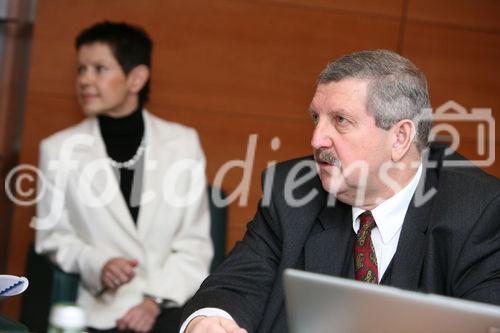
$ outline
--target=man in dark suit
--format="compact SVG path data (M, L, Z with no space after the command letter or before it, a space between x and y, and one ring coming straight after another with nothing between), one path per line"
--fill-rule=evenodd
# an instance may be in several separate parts
M445 147L428 144L431 114L426 79L422 72L408 60L390 51L377 50L359 52L345 56L329 64L319 76L317 88L309 109L314 126L311 144L314 150L314 158L297 159L278 164L263 175L264 195L254 219L248 226L245 236L215 273L206 279L198 292L185 308L183 331L190 333L217 332L287 332L282 279L282 271L289 267L376 283L496 304L500 304L500 181L472 166L456 154L449 154Z

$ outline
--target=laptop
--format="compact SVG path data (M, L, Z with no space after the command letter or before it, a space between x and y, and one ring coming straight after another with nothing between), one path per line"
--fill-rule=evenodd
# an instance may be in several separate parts
M290 269L284 271L284 282L289 329L290 333L445 333L500 333L500 306L479 303L430 294L418 293L387 286L377 285L346 279Z

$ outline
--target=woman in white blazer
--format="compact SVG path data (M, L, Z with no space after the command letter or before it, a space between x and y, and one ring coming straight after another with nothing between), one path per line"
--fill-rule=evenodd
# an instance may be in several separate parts
M76 44L78 55L77 97L87 118L79 124L61 131L43 140L40 149L40 168L44 176L39 183L40 200L37 207L36 232L36 251L45 254L65 271L80 274L80 284L77 303L86 310L89 331L175 332L178 326L178 309L196 290L207 275L213 252L209 232L210 220L206 193L205 160L195 129L158 119L142 107L148 96L151 41L143 30L123 23L102 22L86 29L77 37Z

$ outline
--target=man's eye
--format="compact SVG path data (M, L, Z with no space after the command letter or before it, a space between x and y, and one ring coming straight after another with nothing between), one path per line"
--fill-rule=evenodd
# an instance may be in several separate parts
M102 65L98 65L94 68L96 68L96 72L99 73L101 73L105 71L106 69L106 67Z
M86 67L82 65L78 65L80 66L77 66L77 72L78 74L82 74L85 73L86 69Z
M340 125L346 125L348 122L349 121L345 118L341 116L337 116L336 119L336 123Z
M319 119L319 116L315 113L311 113L311 117L313 124L317 124Z

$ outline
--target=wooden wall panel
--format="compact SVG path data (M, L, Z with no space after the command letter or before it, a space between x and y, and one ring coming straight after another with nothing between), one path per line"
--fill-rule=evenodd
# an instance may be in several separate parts
M334 0L336 1L328 0L263 0L263 1L279 3L286 5L298 5L308 7L314 7L320 10L323 9L334 9L338 11L350 11L360 15L360 13L367 14L374 14L378 16L390 16L399 18L402 12L403 6L403 0L383 0L379 1L363 0Z
M408 18L414 20L418 20L423 23L451 25L458 29L475 29L488 30L496 33L500 32L500 2L496 0L442 0L438 1L430 0L408 0Z
M497 95L500 90L500 80L498 76L500 72L500 34L465 30L457 30L439 26L409 22L407 26L403 56L407 56L415 62L427 75L433 104L439 105L448 100L453 99L467 107L490 107L498 111L500 107L500 100Z
M381 47L395 50L399 24L399 20L340 13L330 10L322 11L292 7L279 6L260 2L256 4L242 1L187 2L169 1L162 15L162 20L154 19L141 22L155 40L153 91L152 99L167 105L196 108L202 110L274 115L278 114L289 115L299 102L310 95L316 74L329 60L356 49ZM56 43L53 39L54 33L44 33L37 39L33 55L44 62L46 66L34 66L31 88L48 92L73 94L73 85L71 81L73 64L73 38L82 27L98 19L94 16L86 22L74 22L71 18L77 14L84 18L87 11L82 5L66 9L64 15L54 17L51 23L67 27ZM145 17L155 17L160 9L148 6ZM54 48L63 50L57 54L48 54L45 50ZM321 30L316 28L317 22L322 22ZM116 20L124 17L121 11ZM339 27L348 27L349 33ZM51 70L56 67L60 69L55 73ZM93 8L90 1L87 6Z
M500 33L496 33L474 29L456 29L452 27L435 24L423 23L419 21L409 20L406 27L405 40L403 54L412 60L426 73L429 83L432 104L435 109L450 100L455 101L471 112L471 108L490 108L493 117L498 119L500 112L500 101L498 94L500 87ZM472 160L478 156L476 152L477 132L477 122L455 122L456 127L459 131L462 141L459 151ZM500 177L500 165L496 163L485 170ZM500 141L500 132L497 128L495 132L496 142ZM496 144L496 156L500 156L500 150Z
M334 11L305 10L301 8L266 5L257 6L246 2L232 2L230 6L212 6L211 10L203 6L189 11L196 24L180 20L171 22L186 34L179 34L163 25L164 33L159 36L157 57L168 60L155 67L155 74L166 82L156 80L158 101L170 104L195 108L202 110L291 117L297 110L297 105L310 96L315 77L321 68L332 58L360 47L369 48L380 46L395 49L399 21L395 20L372 18L351 14L338 14ZM339 28L340 26L350 26L349 34ZM190 42L190 36L197 36L196 43ZM371 24L372 28L367 39L366 30ZM316 28L316 22L323 22L320 30Z

